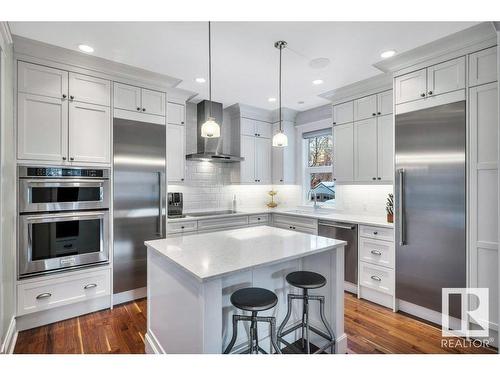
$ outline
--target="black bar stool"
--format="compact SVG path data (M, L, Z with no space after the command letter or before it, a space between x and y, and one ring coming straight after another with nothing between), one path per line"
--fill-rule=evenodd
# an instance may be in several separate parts
M300 328L302 329L302 337L301 339L302 347L306 349L307 354L310 354L310 349L309 332L311 331L329 341L328 343L314 352L313 354L320 353L329 348L333 354L335 346L335 336L325 316L324 309L325 297L317 295L309 295L308 290L320 288L326 285L326 278L317 273L306 271L298 271L288 274L286 277L287 282L294 287L300 288L304 291L302 295L292 294L288 294L288 307L286 316L284 320L281 324L278 330L278 341L286 345L291 346L284 338L288 334ZM310 325L309 320L309 301L319 301L320 305L320 317L326 329L326 333ZM292 306L292 302L295 298L303 301L302 321L284 330L285 326L290 318Z
M238 321L251 321L250 332L249 348L242 353L256 354L260 353L267 354L259 345L258 339L257 326L257 322L265 322L270 324L271 330L271 343L277 353L282 353L277 343L276 328L276 322L275 317L269 317L257 316L258 312L270 309L276 305L278 301L276 294L266 289L251 287L238 290L231 295L230 299L232 304L237 308L242 310L251 312L251 316L241 315L233 315L232 323L233 329L232 339L223 354L229 354L237 340L237 325Z

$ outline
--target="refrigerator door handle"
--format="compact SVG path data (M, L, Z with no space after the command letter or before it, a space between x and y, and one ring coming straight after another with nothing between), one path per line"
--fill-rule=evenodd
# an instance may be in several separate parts
M398 213L399 221L398 219L399 225L399 242L400 246L404 246L406 244L405 231L405 218L404 195L404 176L405 170L402 168L398 170L399 180L399 196Z
M157 172L158 174L159 194L159 198L158 196L159 203L158 207L159 211L158 220L158 229L157 233L162 239L163 237L163 182L163 172Z

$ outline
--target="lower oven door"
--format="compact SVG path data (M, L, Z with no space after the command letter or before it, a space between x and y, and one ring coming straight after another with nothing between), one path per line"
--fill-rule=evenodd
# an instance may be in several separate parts
M98 211L73 212L31 215L21 215L19 226L19 277L24 277L36 274L46 273L68 268L83 266L96 263L109 262L109 214L108 210Z

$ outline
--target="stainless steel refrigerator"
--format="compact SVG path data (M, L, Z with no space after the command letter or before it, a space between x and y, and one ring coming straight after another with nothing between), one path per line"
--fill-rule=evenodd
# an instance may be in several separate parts
M465 100L454 103L397 115L395 119L395 147L396 269L396 298L440 312L442 304L441 300L442 288L466 287L466 109ZM450 300L450 315L460 317L460 300Z
M114 238L113 247L113 290L115 294L140 288L146 287L147 263L145 241L164 237L165 232L166 168L166 126L162 125L114 118L113 127L114 170L113 191Z

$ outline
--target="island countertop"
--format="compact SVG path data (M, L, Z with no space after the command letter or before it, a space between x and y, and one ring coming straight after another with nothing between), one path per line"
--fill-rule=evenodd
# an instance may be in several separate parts
M260 226L207 233L203 233L173 237L145 242L146 246L160 253L202 282L254 267L295 259L345 246L347 242L319 236L302 233L269 226Z

